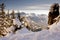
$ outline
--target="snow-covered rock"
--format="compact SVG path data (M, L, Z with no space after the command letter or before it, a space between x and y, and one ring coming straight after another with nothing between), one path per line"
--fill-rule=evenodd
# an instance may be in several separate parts
M58 20L53 24L49 26L50 30L50 31L55 32L60 32L60 15L56 18L54 19Z

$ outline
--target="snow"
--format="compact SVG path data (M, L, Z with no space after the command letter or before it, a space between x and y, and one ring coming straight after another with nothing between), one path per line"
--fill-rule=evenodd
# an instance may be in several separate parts
M60 20L57 24L56 22L50 26L50 31L55 32L60 32Z
M3 37L0 37L0 40L60 40L60 21L57 23L55 23L49 26L51 28L49 30L45 30L47 29L37 32L32 32L27 30L29 29L23 28L22 29L17 31L16 34L11 33L7 36Z
M0 38L0 40L60 40L60 32L52 32L48 30L43 30L38 32L29 32L28 30L26 30L26 28L25 29L23 28L22 30L19 31L22 31L22 33L17 32L16 34L13 34L7 37ZM24 30L27 32L25 33ZM24 32L24 33L23 32Z
M14 18L16 19L13 19L13 24L17 24L19 27L21 24L18 18Z
M26 34L27 33L31 33L33 31L30 31L26 28L22 28L22 29L17 31L16 33Z

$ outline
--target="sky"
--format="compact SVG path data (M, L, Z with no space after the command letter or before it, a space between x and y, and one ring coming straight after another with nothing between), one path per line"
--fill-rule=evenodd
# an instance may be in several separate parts
M28 13L31 13L31 10L33 12L35 11L37 13L39 11L39 13L42 13L40 10L46 10L44 12L47 11L47 13L51 5L54 3L59 3L60 4L60 0L0 0L0 3L3 3L4 2L5 3L6 9L13 10L14 9L14 10L20 10L20 11L24 11ZM36 11L36 10L38 10ZM27 11L28 11L28 12Z

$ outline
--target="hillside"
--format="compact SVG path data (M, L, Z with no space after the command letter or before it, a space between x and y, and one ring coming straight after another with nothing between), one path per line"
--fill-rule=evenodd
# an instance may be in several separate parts
M44 30L37 32L33 32L29 31L25 28L22 29L16 32L18 33L15 34L11 34L8 36L1 38L0 39L1 40L60 40L60 24L59 26L60 22L60 19L59 22L57 24L55 23L51 25L49 30Z

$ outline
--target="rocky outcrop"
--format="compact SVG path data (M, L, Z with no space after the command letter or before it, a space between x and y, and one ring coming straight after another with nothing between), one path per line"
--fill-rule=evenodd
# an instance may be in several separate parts
M60 4L56 3L52 5L50 9L50 11L48 15L48 25L50 25L54 23L55 22L57 21L53 19L56 18L58 15L59 17L59 5Z

